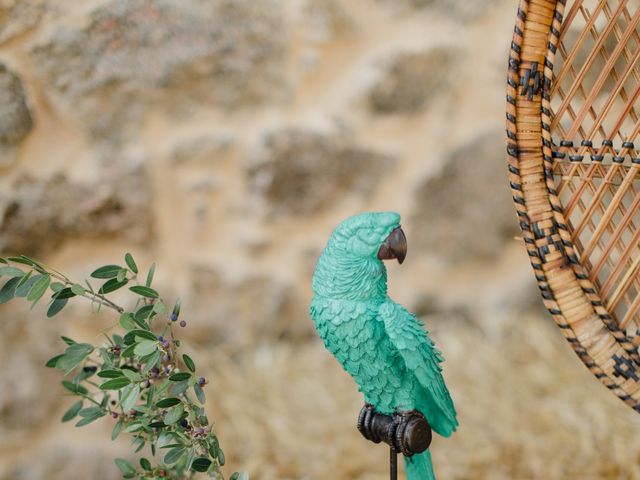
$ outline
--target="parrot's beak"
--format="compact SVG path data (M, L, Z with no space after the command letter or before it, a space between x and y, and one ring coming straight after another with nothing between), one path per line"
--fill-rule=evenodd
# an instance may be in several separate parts
M407 250L407 242L406 237L401 227L396 227L386 239L379 249L377 256L379 260L397 259L400 264L402 264L406 256Z

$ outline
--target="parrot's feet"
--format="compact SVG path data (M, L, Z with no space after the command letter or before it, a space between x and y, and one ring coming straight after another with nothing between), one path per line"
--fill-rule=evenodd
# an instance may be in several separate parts
M408 457L426 450L430 445L432 438L432 431L426 419L422 413L416 410L406 411L398 412L393 415L395 428L393 438L393 445L395 449Z
M402 453L408 457L426 450L430 446L432 435L431 429L423 414L416 410L396 412L392 415L387 415L376 412L374 405L366 404L360 412L357 425L358 429L365 438L375 443L385 442L396 451Z
M370 404L365 404L363 408L361 409L358 420L357 427L360 432L366 439L376 443L380 443L382 439L379 434L380 434L379 429L374 429L373 424L375 416L380 414L377 413L374 406Z

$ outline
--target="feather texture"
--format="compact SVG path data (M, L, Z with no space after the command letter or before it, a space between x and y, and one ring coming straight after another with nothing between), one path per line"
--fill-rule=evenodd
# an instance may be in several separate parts
M312 285L314 294L310 312L316 328L326 347L354 379L366 402L371 404L381 413L390 414L395 412L417 410L424 414L434 431L448 437L457 427L456 411L442 376L441 363L443 359L417 318L387 296L387 277L385 265L377 257L378 250L390 233L399 226L400 216L391 212L364 213L346 220L335 229L317 264ZM406 460L408 480L421 480L433 478L429 451Z

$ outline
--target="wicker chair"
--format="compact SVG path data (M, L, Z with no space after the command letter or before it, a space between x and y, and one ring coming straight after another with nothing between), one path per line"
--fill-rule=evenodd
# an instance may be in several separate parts
M640 131L640 2L623 0L520 0L508 66L507 109L507 147L509 180L525 245L546 307L577 354L595 376L628 405L640 412L640 232L640 146L634 146Z

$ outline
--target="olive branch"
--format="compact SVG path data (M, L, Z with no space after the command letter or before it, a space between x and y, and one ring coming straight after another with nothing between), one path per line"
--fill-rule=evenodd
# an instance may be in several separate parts
M148 445L152 458L140 457L138 466L126 459L116 458L115 462L124 478L147 479L151 478L192 479L201 471L211 478L225 480L221 468L225 463L225 457L214 429L204 410L206 378L196 376L196 366L190 355L178 353L182 343L176 337L176 326L185 327L187 322L180 320L180 300L176 300L171 311L152 285L156 266L150 266L143 284L138 281L139 269L132 255L127 253L124 258L126 266L106 265L94 270L90 277L103 283L96 288L89 280L77 284L58 271L25 256L0 258L0 279L6 279L0 291L0 305L16 298L25 298L33 307L50 291L46 316L51 318L61 312L71 298L80 297L89 300L96 310L107 307L118 314L118 324L102 334L106 341L101 345L79 343L68 337L61 337L66 345L65 351L47 361L46 366L61 370L65 378L61 383L70 394L79 399L62 415L62 423L77 419L76 427L84 426L104 417L110 417L115 423L110 437L114 440L123 432L130 434L135 454ZM128 310L109 299L108 295L126 286L136 300L134 308ZM247 474L234 472L228 480L248 480Z

